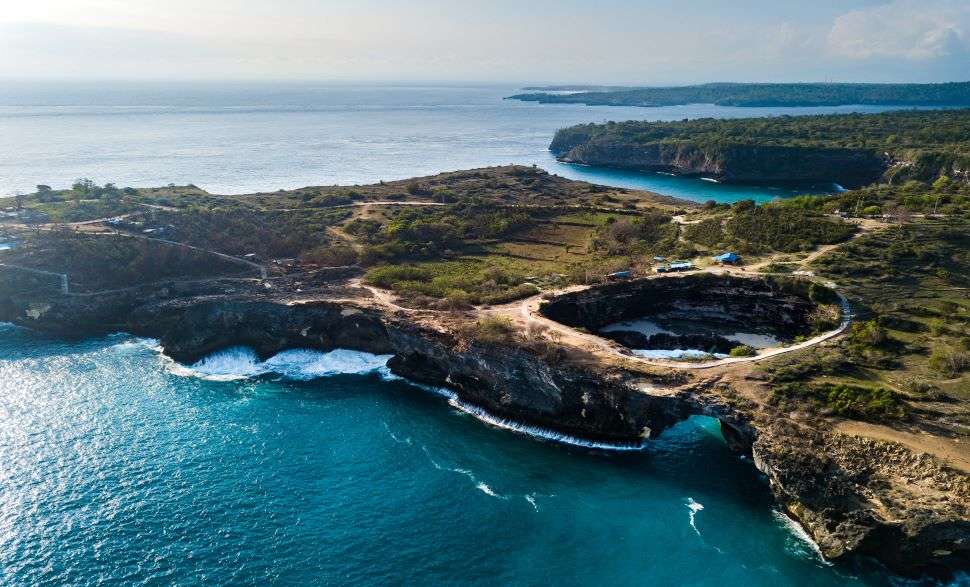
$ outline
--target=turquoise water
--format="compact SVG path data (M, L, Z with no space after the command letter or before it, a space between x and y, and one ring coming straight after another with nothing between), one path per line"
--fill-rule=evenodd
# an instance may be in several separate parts
M406 86L299 84L105 84L8 82L0 86L0 195L33 190L37 183L66 188L78 176L134 187L194 183L216 193L242 193L327 184L356 184L406 178L452 170L513 163L536 164L559 175L612 185L652 190L697 201L752 198L761 201L793 194L797 191L764 187L726 186L695 179L571 166L556 162L547 149L556 129L579 123L629 119L670 120L704 117L745 117L770 115L885 110L877 107L799 108L743 108L703 105L651 108L542 105L501 99L520 90L515 86Z
M0 346L0 583L10 585L55 584L616 585L878 585L891 580L879 571L826 565L774 510L766 485L750 464L729 452L711 420L695 418L669 431L642 452L613 454L549 442L483 424L433 393L380 375L381 358L357 354L290 353L265 364L223 354L192 371L165 360L145 341L122 335L71 343L46 340L23 330L1 327Z

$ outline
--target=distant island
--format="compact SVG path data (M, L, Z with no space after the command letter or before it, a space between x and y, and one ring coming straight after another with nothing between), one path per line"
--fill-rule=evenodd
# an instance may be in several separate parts
M860 105L912 107L919 106L946 107L970 106L970 81L928 84L780 83L714 83L690 86L660 87L570 86L566 85L524 88L535 92L513 95L507 99L553 104L557 103L595 105L651 107L706 103L722 106L751 107L806 107Z
M669 122L632 121L617 123L579 125L558 130L549 148L561 161L584 164L708 177L720 181L744 183L837 183L846 187L859 187L879 181L898 183L911 179L930 182L942 175L965 178L970 168L970 109L904 111L875 114L832 115L735 119L703 119Z

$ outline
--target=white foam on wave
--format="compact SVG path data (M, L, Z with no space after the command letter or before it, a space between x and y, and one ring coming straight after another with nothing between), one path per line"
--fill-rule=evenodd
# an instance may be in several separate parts
M708 357L713 357L717 359L727 358L728 355L721 353L708 353L700 350L690 349L633 349L631 352L638 357L652 359L704 359Z
M797 539L796 544L792 544L790 549L794 554L802 556L808 556L815 559L827 565L833 564L826 561L819 546L799 523L779 510L773 510L772 514L776 519L790 534L793 538Z
M486 483L480 482L475 487L487 495L493 497L504 500L507 500L507 498L494 492Z
M396 435L391 429L387 422L383 422L384 426L393 441L399 444L405 444L410 446L413 442L410 436L403 438Z
M496 416L479 407L461 401L453 392L449 392L450 396L449 404L459 410L473 416L481 421L496 427L551 441L587 448L614 451L640 451L646 449L642 443L632 444L616 444L593 441L572 436L548 429L517 422Z
M498 494L486 483L479 480L472 471L457 467L449 467L439 464L431 455L426 446L422 446L422 449L435 469L461 475L467 477L471 482L475 484L475 488L489 496L508 501L508 497Z
M343 349L326 352L304 349L297 349L284 351L264 361L260 361L255 352L248 347L232 347L209 355L191 366L173 365L172 371L177 375L198 377L206 380L223 381L241 380L268 374L277 374L292 380L305 381L339 374L363 374L377 372L384 374L391 355L380 355Z
M327 353L306 349L284 351L262 362L251 348L241 346L228 348L209 355L193 365L187 366L172 361L168 369L178 376L195 377L212 381L231 381L247 379L273 373L295 380L304 381L340 374L358 374L377 373L386 381L407 380L391 373L387 365L393 355L375 355L363 352L339 349ZM586 448L611 451L639 451L645 448L644 443L618 444L593 441L572 436L552 430L520 423L493 415L481 408L462 402L453 391L447 388L420 384L408 381L409 384L448 399L450 405L455 408L493 426L547 440Z
M695 501L692 497L688 497L686 506L689 510L689 523L697 535L701 535L696 525L696 514L704 509L703 505Z
M536 512L540 512L537 504L536 499L534 494L529 494L524 496L525 500L532 505L532 506Z

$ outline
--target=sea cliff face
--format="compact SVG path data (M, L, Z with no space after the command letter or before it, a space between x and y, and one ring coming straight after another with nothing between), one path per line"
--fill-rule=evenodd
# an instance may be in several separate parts
M657 434L688 415L688 408L674 398L645 395L625 384L622 377L609 377L577 367L555 367L525 349L463 342L449 334L414 325L412 321L365 308L322 302L288 305L268 301L222 300L187 303L176 301L140 308L130 316L129 329L135 333L158 338L167 355L189 364L219 349L237 345L252 347L263 359L290 348L309 348L327 351L339 348L394 355L388 365L392 372L415 382L452 390L461 400L502 418L591 440L632 445Z
M449 389L463 402L487 411L490 415L588 440L627 446L647 441L678 421L695 414L718 418L729 446L746 455L764 472L780 505L810 533L830 560L857 554L871 555L900 573L944 572L970 568L970 486L966 477L948 470L932 459L917 455L897 445L867 441L813 428L742 399L719 376L653 379L615 367L552 360L524 346L480 343L461 339L449 330L423 325L406 314L345 302L290 303L267 295L254 292L226 294L204 291L193 297L154 296L140 299L128 295L104 298L56 297L42 301L8 300L0 306L1 319L60 334L82 334L121 329L158 339L167 355L189 364L219 349L244 344L264 358L289 348L331 349L344 348L394 356L388 365L394 373L418 383Z
M862 187L881 179L891 163L882 155L872 150L770 146L730 145L713 147L689 143L667 143L657 142L644 144L607 140L571 129L564 129L556 134L549 148L561 162L647 171L662 171L687 176L706 176L728 183L783 184L837 183L848 188Z

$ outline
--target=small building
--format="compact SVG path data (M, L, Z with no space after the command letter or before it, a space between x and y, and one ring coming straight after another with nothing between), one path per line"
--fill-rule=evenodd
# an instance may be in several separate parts
M654 262L662 263L666 261L665 257L661 256L655 256L653 259Z
M738 257L736 253L732 252L727 252L720 255L713 257L714 262L720 264L728 264L733 265L737 263Z

